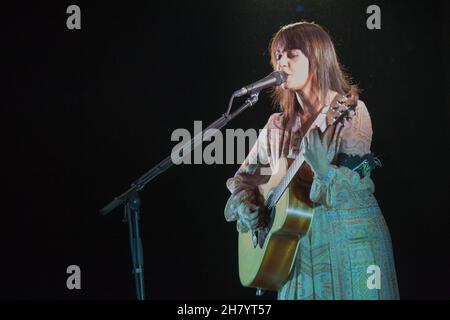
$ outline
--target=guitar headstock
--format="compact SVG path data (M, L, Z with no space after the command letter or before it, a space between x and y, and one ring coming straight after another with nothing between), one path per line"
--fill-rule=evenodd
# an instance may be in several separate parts
M338 95L329 109L327 113L327 125L335 125L339 123L343 125L345 120L350 121L354 117L358 99L358 95L355 89L352 89L347 95L343 95L339 94Z

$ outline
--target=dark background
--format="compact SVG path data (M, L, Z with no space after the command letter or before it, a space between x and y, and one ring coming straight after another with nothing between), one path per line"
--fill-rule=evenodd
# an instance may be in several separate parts
M68 30L66 9L72 2L30 3L2 6L2 89L1 117L2 155L2 197L0 299L135 299L127 226L121 222L123 214L120 208L105 218L97 211L127 188L131 182L168 155L176 143L169 140L174 129L185 128L192 132L194 120L202 120L205 127L225 111L231 92L272 72L266 47L272 35L280 26L304 19L322 24L332 35L341 62L364 91L361 96L371 114L374 132L372 150L382 159L383 167L375 171L376 195L391 231L400 290L402 299L450 299L448 150L449 146L449 5L447 1L267 1L240 1L76 2L81 8L81 30ZM240 287L237 270L237 235L234 225L224 222L223 208L229 194L224 183L237 169L239 165L185 165L173 167L142 191L142 223L147 299L254 299L254 290ZM272 111L268 93L263 93L257 106L231 122L228 128L262 128ZM73 263L82 269L82 291L66 289L66 267ZM366 8L373 3L381 7L382 30L368 30Z

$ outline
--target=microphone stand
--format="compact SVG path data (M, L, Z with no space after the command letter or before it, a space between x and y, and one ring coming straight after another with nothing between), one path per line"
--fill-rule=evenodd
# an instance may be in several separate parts
M139 223L140 204L141 204L138 192L143 189L146 185L168 169L173 165L173 155L180 156L180 151L183 150L183 157L187 156L205 140L209 139L216 131L211 129L221 130L231 120L248 108L258 102L259 92L255 92L249 97L242 106L232 113L230 113L233 100L237 95L233 94L230 99L227 112L205 129L175 151L132 183L130 188L123 193L116 197L108 204L100 210L101 215L106 215L122 204L124 205L124 223L128 222L129 226L129 231L131 252L137 297L138 300L145 300L144 275L143 248L139 232L140 228Z

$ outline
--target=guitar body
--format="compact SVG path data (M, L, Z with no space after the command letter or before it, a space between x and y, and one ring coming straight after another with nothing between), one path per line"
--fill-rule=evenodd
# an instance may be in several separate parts
M273 222L262 247L254 244L251 232L239 233L239 273L241 284L247 287L259 288L265 290L278 291L286 281L292 268L299 244L299 240L307 233L312 221L312 204L305 192L301 177L297 175L288 186L274 208ZM279 169L266 184L258 186L263 197L267 200L271 192L280 182L285 175L288 167L288 162L286 158L280 158ZM304 175L311 176L308 170L300 170Z

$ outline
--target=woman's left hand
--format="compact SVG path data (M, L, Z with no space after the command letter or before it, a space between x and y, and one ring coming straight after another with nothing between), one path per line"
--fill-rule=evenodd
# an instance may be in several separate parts
M304 155L305 161L309 164L315 175L319 177L323 177L327 175L330 165L331 160L334 158L334 149L333 145L330 146L328 141L324 138L322 142L319 135L319 128L313 128L310 132L305 141L305 150Z

